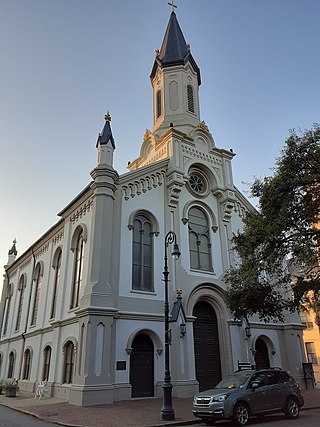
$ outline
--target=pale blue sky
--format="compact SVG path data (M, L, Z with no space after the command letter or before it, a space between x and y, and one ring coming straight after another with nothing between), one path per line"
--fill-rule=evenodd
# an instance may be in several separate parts
M0 238L0 268L7 262L7 253L15 237L20 255L58 220L57 213L90 182L90 172L96 164L96 138L104 123L104 115L108 109L112 116L111 125L116 143L115 166L119 173L125 173L127 162L138 156L145 129L152 129L152 93L149 78L154 59L154 50L160 48L170 13L166 0L0 0L0 189L1 195ZM269 174L291 128L310 128L313 123L320 121L320 57L319 53L320 31L320 0L176 0L176 14L186 40L201 71L202 81L200 92L201 118L207 123L218 147L234 150L237 155L233 161L235 184L244 192L247 187L241 182L252 182L253 178Z

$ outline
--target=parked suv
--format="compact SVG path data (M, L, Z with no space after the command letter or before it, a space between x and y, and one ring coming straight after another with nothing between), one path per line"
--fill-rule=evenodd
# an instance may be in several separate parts
M294 378L285 371L279 368L266 368L257 370L249 369L237 371L226 377L213 388L209 390L201 392L194 397L192 409L194 416L201 418L207 425L212 425L218 420L232 419L235 425L240 426L248 425L249 417L257 415L261 415L272 412L282 411L289 418L293 419L299 417L299 409L304 405L304 400L299 387Z

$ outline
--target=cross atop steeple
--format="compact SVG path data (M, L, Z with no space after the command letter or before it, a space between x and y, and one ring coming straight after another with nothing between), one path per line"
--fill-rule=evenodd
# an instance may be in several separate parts
M177 8L177 6L175 5L173 0L172 1L172 2L167 4L170 6L171 6L171 11L174 12L174 8Z
M110 122L111 120L111 116L109 112L109 111L108 109L107 113L104 118L106 119L104 120Z

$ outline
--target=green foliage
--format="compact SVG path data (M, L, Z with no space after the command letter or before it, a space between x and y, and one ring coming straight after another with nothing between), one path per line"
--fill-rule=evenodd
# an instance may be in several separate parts
M309 290L312 290L316 299L320 298L320 279L318 242L320 242L320 126L316 124L309 130L302 132L291 131L280 157L276 161L273 175L262 180L256 179L251 186L251 195L259 200L259 211L251 211L246 214L243 231L236 234L232 243L240 259L240 264L226 273L224 279L228 286L227 293L227 304L237 319L258 313L261 320L268 321L272 319L283 321L285 309L296 310L307 301Z
M16 389L20 388L18 386L18 381L15 379L8 379L3 382L3 387L6 389Z

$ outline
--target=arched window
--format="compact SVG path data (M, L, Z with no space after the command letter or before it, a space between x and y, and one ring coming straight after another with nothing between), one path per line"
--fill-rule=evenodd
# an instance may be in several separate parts
M68 384L72 383L73 378L74 364L74 344L71 342L73 341L69 341L65 344L64 349L64 362L63 383L68 383Z
M208 220L206 215L204 211L198 207L190 207L188 218L189 238L190 263L191 269L195 269L208 271L212 271L211 248Z
M194 107L194 91L192 86L191 85L187 85L187 103L188 111L193 113L195 112Z
M55 271L54 274L54 280L53 293L51 311L50 317L51 319L55 317L56 304L57 300L58 291L60 279L61 263L62 253L61 249L59 249L57 254L56 255L55 262L53 267Z
M162 112L162 95L161 90L158 90L156 93L156 118L159 118L161 116Z
M9 317L11 306L11 294L6 298L5 303L5 316L3 330L3 335L6 335L8 326Z
M153 235L151 221L144 215L138 214L133 221L133 230L132 277L132 289L135 290L151 292L154 290L153 281Z
M83 231L82 228L78 235L76 242L74 257L74 272L73 277L72 292L70 308L74 308L78 306L79 302L79 294L82 282L83 269L84 251L84 247L85 243L84 242Z
M35 289L33 307L31 322L32 327L36 324L38 312L39 304L40 294L42 283L42 278L41 267L40 263L39 263L36 268L35 281Z
M17 314L16 325L15 330L19 332L21 321L22 312L24 296L25 286L25 277L26 276L22 275L19 282L19 302Z
M22 379L24 380L28 380L30 379L31 361L31 352L28 348L25 352L24 357L24 366Z
M43 357L43 369L42 380L44 381L48 381L49 377L50 364L51 358L51 348L50 346L46 346L44 350Z
M13 378L14 374L15 359L15 355L14 352L10 352L9 357L8 373L7 377L9 378Z

